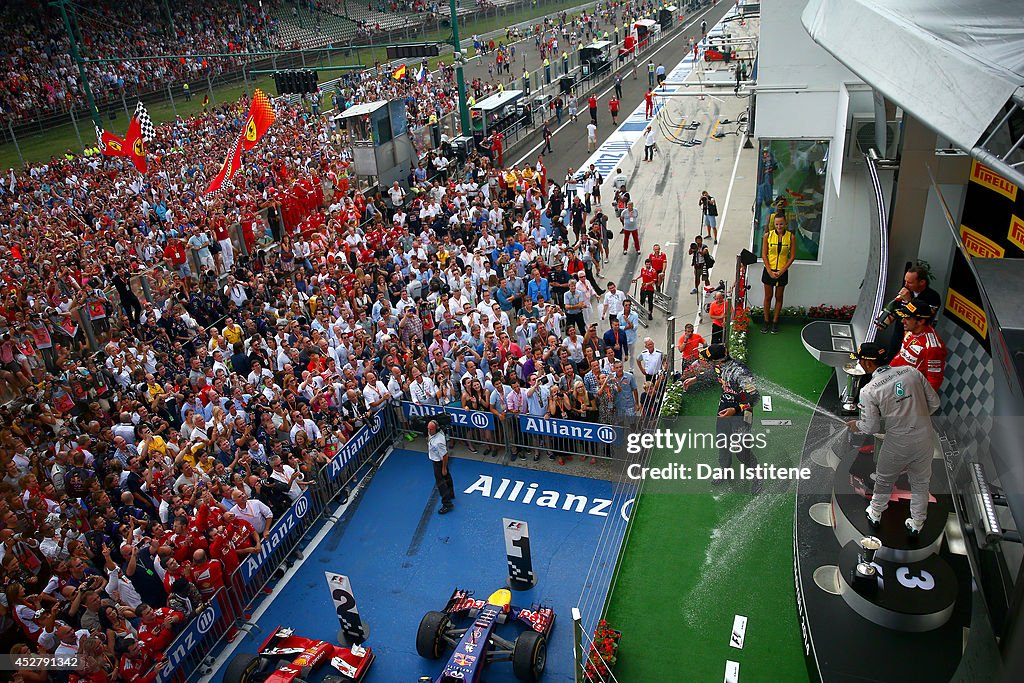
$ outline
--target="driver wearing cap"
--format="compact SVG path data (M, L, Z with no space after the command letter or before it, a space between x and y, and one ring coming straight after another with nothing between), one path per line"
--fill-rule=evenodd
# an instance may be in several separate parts
M947 349L929 322L934 315L934 307L926 302L914 300L903 304L895 310L896 315L900 318L904 329L904 336L899 355L892 359L890 364L895 367L900 366L912 366L923 373L931 387L938 393L944 378L944 372L947 355Z

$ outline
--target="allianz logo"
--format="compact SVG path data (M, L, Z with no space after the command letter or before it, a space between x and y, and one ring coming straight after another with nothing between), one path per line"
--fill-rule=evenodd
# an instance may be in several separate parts
M554 509L602 517L608 517L613 500L546 489L539 489L539 484L535 482L527 483L522 480L511 480L503 477L496 481L492 476L480 474L475 482L464 490L464 494L478 494L483 497ZM624 518L628 516L628 512L633 500L627 500L622 505L620 512Z

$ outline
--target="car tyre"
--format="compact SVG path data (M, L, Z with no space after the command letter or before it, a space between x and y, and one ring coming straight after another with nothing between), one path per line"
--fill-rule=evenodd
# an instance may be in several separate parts
M512 658L513 674L520 680L530 682L539 681L545 669L547 644L545 635L535 631L529 630L522 633L515 639Z
M416 641L416 648L419 655L425 658L435 660L442 656L446 648L444 636L450 624L449 615L443 612L431 611L424 615L417 630Z
M263 660L257 655L249 653L236 653L226 666L223 677L223 683L249 683L254 680L254 675L263 668Z

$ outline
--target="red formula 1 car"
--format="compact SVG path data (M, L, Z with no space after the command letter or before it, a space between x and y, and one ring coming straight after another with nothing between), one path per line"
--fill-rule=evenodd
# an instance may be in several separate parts
M304 683L312 671L328 663L342 675L324 677L324 683L362 682L374 659L372 649L354 645L350 647L340 646L324 641L295 636L290 628L278 627L259 648L258 654L237 653L227 665L223 678L223 683Z
M514 675L520 680L534 682L541 678L546 665L547 641L554 626L555 612L548 606L535 605L529 609L511 606L511 592L506 589L497 590L485 600L474 599L471 591L455 589L444 610L427 612L421 621L416 637L417 652L423 657L438 660L450 646L454 650L448 662L437 678L423 677L418 680L436 683L475 683L480 681L485 665L498 661L511 661ZM512 640L497 634L498 626L516 624L525 628ZM464 622L468 619L469 623L464 625L456 624L455 619Z

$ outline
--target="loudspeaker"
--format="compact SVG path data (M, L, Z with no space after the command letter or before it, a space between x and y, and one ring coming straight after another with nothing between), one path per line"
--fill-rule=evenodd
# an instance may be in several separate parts
M747 249L743 249L739 256L741 263L745 266L749 266L756 263L758 261L758 257L752 252Z

